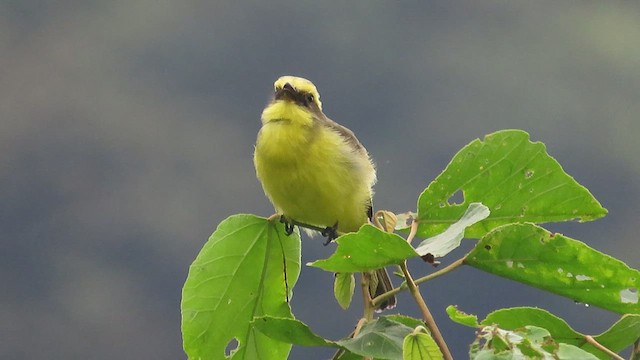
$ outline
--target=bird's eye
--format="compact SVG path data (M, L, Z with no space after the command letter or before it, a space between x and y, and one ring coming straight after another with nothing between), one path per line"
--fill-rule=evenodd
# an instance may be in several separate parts
M306 99L309 103L312 103L314 100L314 96L311 94L307 94Z

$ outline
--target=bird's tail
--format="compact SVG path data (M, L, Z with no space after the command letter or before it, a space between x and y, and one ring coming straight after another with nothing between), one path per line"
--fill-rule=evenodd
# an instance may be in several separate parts
M371 297L372 299L393 289L393 284L392 284L387 271L385 268L381 268L370 274L372 275L370 291ZM397 297L393 296L386 299L381 303L380 303L375 311L380 312L385 310L394 308L396 305L396 298Z

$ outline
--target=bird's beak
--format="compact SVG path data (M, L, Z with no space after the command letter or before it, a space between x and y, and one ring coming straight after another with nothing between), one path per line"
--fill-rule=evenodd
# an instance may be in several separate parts
M295 90L289 83L285 83L283 87L282 88L277 90L275 94L275 100L279 100L287 98L291 100L294 100L296 95L296 91Z

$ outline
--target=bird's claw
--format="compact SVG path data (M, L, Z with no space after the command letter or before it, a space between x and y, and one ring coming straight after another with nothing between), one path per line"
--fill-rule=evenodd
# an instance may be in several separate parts
M323 245L327 245L338 237L338 230L337 232L338 227L338 223L337 223L332 226L328 227L321 231L322 236L326 237L327 239L324 243Z
M284 215L283 214L280 218L280 222L284 224L284 226L285 234L288 236L292 234L294 230L294 225L290 222L288 221Z

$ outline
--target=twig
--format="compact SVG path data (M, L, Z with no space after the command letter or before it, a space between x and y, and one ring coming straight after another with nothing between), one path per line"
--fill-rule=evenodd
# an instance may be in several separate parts
M460 258L447 266L433 273L413 281L417 285L427 281L431 280L447 273L464 264L464 258ZM396 288L395 288L376 297L372 300L374 309L382 302L388 298L399 293L409 287L404 283Z
M454 360L441 333L421 294L420 293L418 288L407 268L405 260L400 266L405 277L406 282L411 294L418 305L426 325L430 331L433 338L443 354L445 360Z
M600 350L604 352L609 356L617 360L624 360L624 358L620 357L620 356L609 349L605 347L596 341L592 336L588 335L586 337L585 335L585 340L590 344Z
M427 281L431 280L435 278L443 275L457 268L464 264L464 262L465 258L460 258L443 268L435 272L420 278L416 280L415 281L416 284L420 284Z

